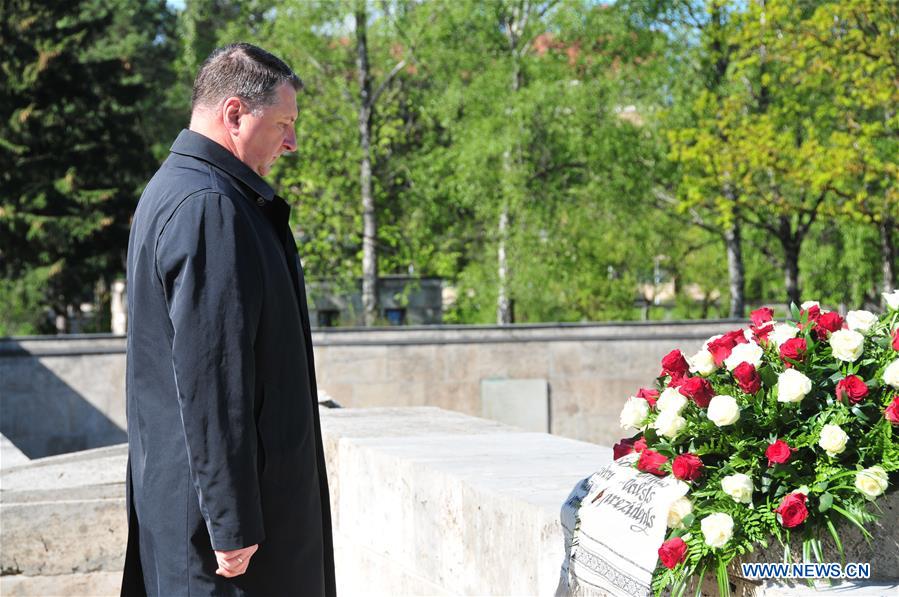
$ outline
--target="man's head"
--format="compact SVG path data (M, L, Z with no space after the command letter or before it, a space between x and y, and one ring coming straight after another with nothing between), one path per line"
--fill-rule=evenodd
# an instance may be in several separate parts
M205 60L196 77L192 97L192 114L190 128L220 143L262 177L269 172L272 164L282 153L296 150L295 121L297 117L296 94L302 87L301 81L283 61L258 47L244 43L236 43L217 49Z

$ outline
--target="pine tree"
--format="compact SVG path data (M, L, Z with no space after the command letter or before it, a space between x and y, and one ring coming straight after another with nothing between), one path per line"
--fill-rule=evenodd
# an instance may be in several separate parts
M0 161L0 301L21 306L18 313L0 319L0 334L48 331L39 324L41 307L51 307L58 313L91 298L97 281L122 272L130 218L139 192L155 165L143 130L145 103L150 92L130 56L109 51L115 14L94 2L2 0L0 31Z

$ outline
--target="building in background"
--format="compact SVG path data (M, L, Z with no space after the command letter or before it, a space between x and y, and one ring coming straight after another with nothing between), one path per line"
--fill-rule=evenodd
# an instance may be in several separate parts
M425 325L442 323L443 305L443 278L394 275L380 277L378 283L379 325L399 326L406 325ZM357 280L355 288L345 289L332 282L314 282L306 284L312 327L363 326L361 280Z

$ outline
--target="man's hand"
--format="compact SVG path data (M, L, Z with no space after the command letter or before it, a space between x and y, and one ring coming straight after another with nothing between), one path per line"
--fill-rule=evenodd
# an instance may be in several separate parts
M218 566L216 574L229 578L231 578L241 575L245 573L249 564L251 558L258 549L258 543L254 545L236 550L226 551L214 551Z

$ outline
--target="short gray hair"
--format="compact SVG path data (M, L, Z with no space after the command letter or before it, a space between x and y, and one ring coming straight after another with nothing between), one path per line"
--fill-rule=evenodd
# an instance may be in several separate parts
M297 91L301 91L303 84L299 77L280 59L259 47L246 43L236 43L215 49L201 66L195 80L192 95L192 111L199 107L213 107L229 97L237 96L253 110L273 104L276 99L276 90L282 83L289 83Z

